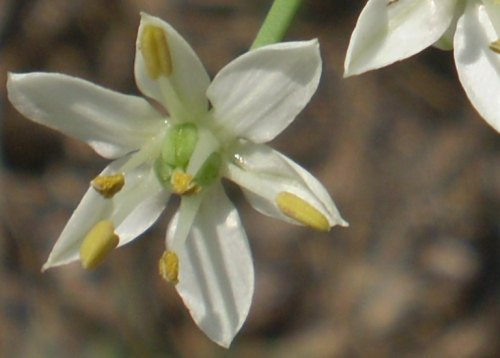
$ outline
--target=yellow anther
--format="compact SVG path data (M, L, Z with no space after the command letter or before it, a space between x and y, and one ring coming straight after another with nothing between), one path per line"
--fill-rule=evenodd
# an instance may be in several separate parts
M88 269L92 269L96 267L101 263L102 263L109 253L115 248L116 248L119 242L119 237L114 232L114 226L112 222L108 220L103 220L96 224L85 237L80 247L80 258L83 268Z
M165 251L159 261L159 273L166 281L174 284L178 284L179 264L179 259L176 253L172 251Z
M113 175L108 175L98 176L93 180L91 182L92 187L105 198L109 199L113 197L117 193L121 190L125 183L125 179L123 174L117 174Z
M172 72L172 61L165 30L159 27L150 25L144 27L140 42L140 49L142 52L146 67L149 75L152 79L156 79L162 75L163 75L168 77Z
M489 48L493 51L499 54L500 54L500 39L499 39L495 41L491 43L490 42Z
M276 198L276 202L280 210L286 215L305 225L320 231L330 231L330 225L327 219L320 211L304 200L294 194L287 192L280 192Z
M190 195L196 193L200 191L200 187L193 182L193 177L189 174L179 170L173 173L171 177L171 182L172 188L175 193L179 195Z

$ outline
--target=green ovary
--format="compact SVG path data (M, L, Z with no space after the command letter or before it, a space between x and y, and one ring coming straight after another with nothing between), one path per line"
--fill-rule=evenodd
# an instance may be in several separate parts
M190 187L192 186L194 190L179 191L176 184L179 180L174 180L174 173L177 173L177 179L180 173L185 173L196 146L199 140L198 129L196 125L192 123L183 123L175 126L169 130L165 137L160 156L156 160L154 164L154 169L159 182L167 189L175 192L181 195L192 195L198 192L205 187L213 183L219 176L220 168L222 160L221 155L217 152L211 153L193 178Z
M221 155L217 152L213 152L207 159L202 166L195 176L194 180L199 186L205 187L213 183L218 178L222 160Z
M185 123L174 126L167 134L163 146L161 154L162 160L166 163L176 168L181 168L185 169L194 150L198 141L198 130L195 124L191 123Z

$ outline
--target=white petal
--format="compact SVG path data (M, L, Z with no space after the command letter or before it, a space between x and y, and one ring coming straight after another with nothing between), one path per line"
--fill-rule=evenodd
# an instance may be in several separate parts
M491 24L494 28L498 37L500 37L500 2L497 0L482 0L488 14L490 21Z
M439 40L432 45L439 49L443 50L448 51L453 49L453 43L457 25L459 18L461 18L464 12L466 3L464 2L460 2L455 6L455 10L453 18L447 30L443 34Z
M210 82L209 76L199 58L190 46L178 32L166 22L156 17L141 12L141 22L139 27L136 45L135 74L137 85L144 94L164 104L174 118L178 120L190 121L206 114L208 107L208 102L205 93ZM169 77L161 76L157 79L153 79L149 76L141 49L141 39L145 26L155 26L163 29L168 45L172 66L172 73Z
M95 85L89 82L66 75L45 73L32 73L28 74L9 74L7 84L9 99L16 109L31 120L57 130L86 142L99 154L108 158L117 158L140 147L163 126L163 122L156 111L143 98L121 94Z
M263 214L296 224L300 223L282 213L276 202L276 198L280 192L292 193L310 204L325 216L331 226L337 225L348 226L347 222L342 219L338 210L324 186L307 171L291 160L268 146L246 143L235 150L235 161L228 163L225 169L225 176L241 186L247 198L253 207Z
M116 229L116 233L120 238L119 246L125 245L140 235L152 225L157 219L164 209L168 201L170 194L162 188L158 181L154 172L151 168L139 168L126 175L126 181L128 181L123 190L112 199L113 203L113 210L109 218L115 225Z
M177 211L175 220L172 220L168 228L168 238L169 248L176 252L179 248L184 247L186 241L193 226L193 224L196 218L205 193L203 192L190 196L186 196L181 199L181 204L179 210Z
M243 228L236 210L225 194L220 184L215 184L210 190L202 204L185 245L176 252L179 257L179 281L176 286L179 293L197 325L204 331L207 336L221 346L228 347L247 317L251 303L254 289L254 275L252 258L246 235ZM168 231L175 231L175 221ZM167 247L171 244L167 238Z
M355 28L352 34L347 52L344 68L344 76L351 76L388 65L416 54L434 43L440 38L449 26L452 20L457 0L401 0L390 3L386 0L369 0L359 17Z
M321 72L321 59L317 39L306 42L293 42L276 44L262 47L242 55L223 68L217 75L208 89L207 95L213 106L216 125L232 136L240 136L255 142L266 142L271 140L290 124L309 101L317 88Z
M79 259L80 246L84 238L97 222L103 220L111 220L116 228L115 233L120 237L119 246L124 245L137 237L152 225L164 209L168 199L168 194L160 186L151 168L143 166L125 174L125 187L111 199L105 199L92 188L88 189L63 230L54 247L47 261L43 266L43 270L56 266L66 264ZM105 168L101 174L109 174L116 173L129 157L115 161Z
M471 102L484 119L500 133L500 55L489 48L490 43L498 39L498 35L492 25L485 8L472 1L467 7L464 16L458 21L454 45L454 54L459 78Z

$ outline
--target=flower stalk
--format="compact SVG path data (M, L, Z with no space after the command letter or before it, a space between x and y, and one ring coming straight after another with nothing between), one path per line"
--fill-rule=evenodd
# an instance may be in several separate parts
M275 0L272 5L250 49L255 49L267 45L279 42L283 39L295 16L303 0Z

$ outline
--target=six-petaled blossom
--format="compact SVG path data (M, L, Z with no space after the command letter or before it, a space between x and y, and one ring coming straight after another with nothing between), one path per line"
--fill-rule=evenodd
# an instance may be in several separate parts
M444 49L454 49L454 57L460 81L471 102L484 119L500 133L500 2L496 0L369 0L361 13L351 38L345 62L345 76L355 75L370 70L380 68L411 56L432 45Z
M131 241L151 226L165 207L171 194L181 196L180 207L168 226L166 237L166 249L159 261L159 271L164 278L174 284L196 323L213 340L226 348L246 319L254 290L254 269L247 238L236 210L225 194L221 181L223 177L238 184L253 207L264 214L290 222L326 231L335 225L346 225L326 190L311 174L291 160L265 145L287 127L308 102L318 86L321 70L321 60L317 41L283 43L266 46L244 54L224 67L210 84L207 72L190 46L170 25L157 18L142 13L136 46L135 76L138 87L148 99L116 93L82 80L60 74L9 74L8 85L9 100L28 118L86 142L100 155L115 160L96 177L59 237L43 269L65 264L79 259L85 268L92 268L101 263L110 251Z

